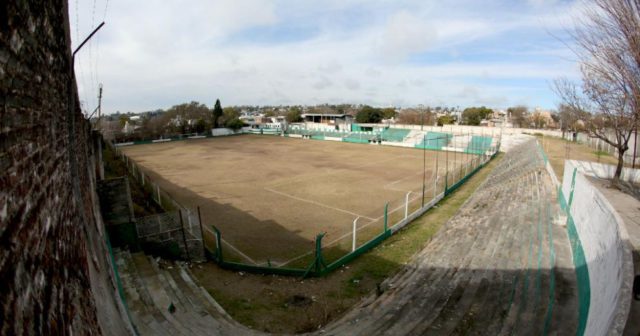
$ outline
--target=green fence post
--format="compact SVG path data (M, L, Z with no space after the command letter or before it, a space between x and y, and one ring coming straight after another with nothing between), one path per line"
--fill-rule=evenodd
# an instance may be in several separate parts
M315 252L315 256L314 265L316 276L317 276L321 275L326 267L326 265L323 259L322 252L322 240L325 234L326 233L321 233L316 236Z
M385 204L384 215L384 232L387 232L388 230L388 222L387 224L388 218L388 207L389 203L388 202Z

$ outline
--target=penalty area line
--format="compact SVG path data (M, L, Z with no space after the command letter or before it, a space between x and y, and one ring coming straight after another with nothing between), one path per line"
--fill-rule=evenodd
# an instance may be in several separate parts
M331 206L318 202L311 200L306 199L295 196L282 192L269 188L266 187L263 189L273 193L300 201L312 204L326 208L345 213L355 216L360 217L371 220L375 220L373 218L359 214L346 210Z

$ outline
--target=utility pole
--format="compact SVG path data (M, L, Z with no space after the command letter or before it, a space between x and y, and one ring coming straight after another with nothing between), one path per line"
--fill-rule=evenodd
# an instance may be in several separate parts
M102 98L103 86L101 82L99 85L98 105L97 110L98 108L98 119L96 123L96 128L99 129L100 129L101 108L101 100Z

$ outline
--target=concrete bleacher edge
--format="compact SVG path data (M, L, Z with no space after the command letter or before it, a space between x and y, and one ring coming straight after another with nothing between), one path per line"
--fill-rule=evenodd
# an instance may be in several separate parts
M599 164L566 160L562 185L559 191L559 201L568 214L567 229L571 239L577 278L580 304L580 326L578 334L591 335L617 335L622 334L629 313L633 275L633 264L630 243L623 221L606 198L602 194L585 176L611 177L604 172L613 172ZM586 169L597 165L599 169ZM637 172L627 176L638 176Z

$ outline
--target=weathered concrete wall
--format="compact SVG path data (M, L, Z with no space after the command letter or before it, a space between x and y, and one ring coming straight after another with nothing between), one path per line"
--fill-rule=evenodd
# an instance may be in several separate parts
M130 334L132 330L117 294L114 272L111 265L95 190L95 160L89 127L79 110L75 83L72 78L67 2L62 0L36 1L13 0L0 2L0 335L19 334Z
M568 229L574 256L574 261L577 271L581 318L585 335L617 335L622 334L629 310L631 283L633 279L633 268L627 234L622 220L605 197L589 181L580 167L585 165L577 165L572 161L566 160L562 188L562 204L569 210Z

